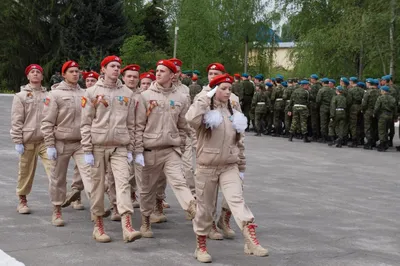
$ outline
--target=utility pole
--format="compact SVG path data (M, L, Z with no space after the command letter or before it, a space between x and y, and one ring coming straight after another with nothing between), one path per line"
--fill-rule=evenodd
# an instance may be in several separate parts
M394 74L395 76L396 62L396 57L395 38L395 22L397 10L397 7L396 0L391 0L390 8L391 10L390 33L390 60L390 73L392 76L393 81L395 79Z
M176 58L177 48L178 36L178 32L179 28L178 26L175 26L175 32L174 41L174 45L173 58ZM177 25L177 23L175 24Z

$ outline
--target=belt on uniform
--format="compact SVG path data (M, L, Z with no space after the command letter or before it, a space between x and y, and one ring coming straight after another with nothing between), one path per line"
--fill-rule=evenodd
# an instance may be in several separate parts
M277 98L276 101L282 101L284 99L282 98Z
M346 109L342 108L336 108L336 111L344 111Z
M290 100L286 100L286 102L290 102Z
M265 105L265 102L258 102L257 105Z
M308 107L306 105L298 104L294 104L294 107Z

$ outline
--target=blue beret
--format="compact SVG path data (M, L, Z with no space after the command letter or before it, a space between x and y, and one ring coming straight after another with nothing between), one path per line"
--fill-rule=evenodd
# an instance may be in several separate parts
M363 82L358 82L357 85L358 87L365 88L366 86L367 85Z
M383 76L381 79L386 81L390 81L391 77L390 75L385 75L387 76Z
M333 79L329 79L329 82L335 84L336 84L336 81Z
M273 87L273 84L269 82L266 82L265 85L269 87Z
M373 79L373 80L372 84L377 85L381 84L380 83L378 79Z
M335 88L339 91L343 91L344 88L342 86L338 86Z
M346 77L342 77L341 80L342 81L347 85L349 85L349 81Z
M246 73L242 73L242 75L240 76L247 78L248 78L249 75Z
M200 75L200 71L196 70L194 70L193 73L199 75Z
M350 81L357 82L358 80L358 78L356 77L350 77Z
M288 85L286 81L285 81L280 84L284 87L288 87Z
M366 83L373 83L373 79L371 78L367 78L366 81Z
M277 76L276 74L276 79L279 79L284 80L284 77L282 75L278 74Z
M305 85L310 84L309 81L305 80L302 80L298 83L301 85Z
M329 82L329 79L327 78L322 78L320 81L323 83Z
M382 90L387 92L391 89L387 86L383 86L379 88L381 89L379 90Z
M319 78L317 74L313 74L309 77L313 79L318 79Z
M262 74L258 74L253 78L260 80L264 80L264 76Z
M272 81L276 81L276 79L275 78L271 78Z

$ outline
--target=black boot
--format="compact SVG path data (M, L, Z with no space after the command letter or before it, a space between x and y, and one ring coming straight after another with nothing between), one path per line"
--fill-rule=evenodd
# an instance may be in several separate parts
M304 134L303 137L303 142L306 143L310 143L311 142L308 138L308 134Z
M320 143L325 143L325 137L323 134L320 139L317 141Z
M389 147L393 147L393 137L390 137L390 140L386 142L386 145Z
M293 134L291 133L289 133L289 139L288 139L291 143L293 140Z
M328 146L333 146L335 144L334 137L327 137L328 139Z
M352 142L348 147L355 148L357 147L357 139L353 139Z
M385 150L385 142L380 142L378 146L377 147L378 152L384 152Z
M342 138L338 138L336 142L337 143L336 146L338 148L342 148Z
M368 150L372 150L372 146L371 142L373 141L369 140L368 140L366 144L364 145L364 149Z

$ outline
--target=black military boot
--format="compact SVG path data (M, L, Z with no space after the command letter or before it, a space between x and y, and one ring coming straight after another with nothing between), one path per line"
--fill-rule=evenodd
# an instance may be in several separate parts
M342 148L342 138L338 138L336 142L337 143L336 146L338 148Z
M324 140L325 140L325 136L323 135L321 135L321 138L317 141L320 143L325 143Z
M363 148L367 150L372 150L372 146L371 142L372 142L369 138L366 144L365 144Z
M385 141L383 145L384 151L385 151L389 149L390 148L388 147L393 147L393 143L392 142L392 146L390 146L390 141L386 141L386 143Z
M289 136L288 141L292 142L293 140L293 134L291 133L289 133Z
M377 147L377 151L380 152L384 152L385 150L385 142L380 142L378 146Z
M357 141L358 140L353 138L352 143L349 145L347 146L353 148L357 148L357 143L358 145Z
M328 146L333 146L335 144L334 137L327 137L328 139Z
M310 143L311 142L308 138L308 134L304 134L303 137L303 142L306 143Z
M399 153L400 151L400 146L396 146L396 149Z
M393 137L391 136L389 141L386 142L386 143L389 147L393 147Z

